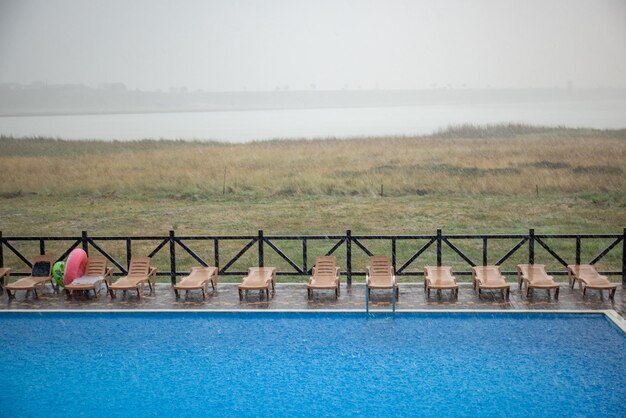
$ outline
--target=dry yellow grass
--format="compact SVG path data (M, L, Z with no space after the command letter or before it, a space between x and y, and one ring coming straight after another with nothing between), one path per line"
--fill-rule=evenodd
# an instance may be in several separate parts
M21 140L0 139L0 165L3 170L0 192L5 196L20 193L52 194L57 196L114 193L119 195L146 194L189 196L198 195L211 196L222 195L225 175L226 193L271 196L314 195L378 195L382 184L386 195L393 196L440 193L499 194L532 194L538 186L540 192L624 192L626 188L626 138L593 135L593 130L588 137L563 138L553 133L525 135L509 138L473 138L443 139L435 137L297 141L278 141L244 144L212 144L173 142L120 143L56 142L65 152L54 150L55 141L39 141L26 152L14 143Z

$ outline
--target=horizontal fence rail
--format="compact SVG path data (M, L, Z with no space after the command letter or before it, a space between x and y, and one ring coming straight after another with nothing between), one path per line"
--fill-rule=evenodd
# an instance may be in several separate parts
M88 253L104 255L116 269L115 275L125 275L137 243L149 241L157 244L147 255L151 257L168 252L169 268L158 272L159 276L169 276L172 284L176 283L177 278L190 272L177 270L177 256L190 256L197 265L218 267L220 276L243 276L248 272L233 270L233 265L247 253L256 251L255 264L263 268L270 253L278 257L289 266L286 270L278 271L278 275L310 276L314 262L309 256L310 243L324 244L326 249L323 255L345 254L345 264L341 266L341 274L346 276L348 285L352 284L352 276L365 276L364 266L353 267L354 256L360 255L371 256L375 253L366 245L365 241L390 243L390 254L376 254L390 256L397 276L422 276L423 272L417 268L419 259L430 249L435 248L437 266L444 265L444 255L453 254L466 264L467 270L455 270L455 275L471 275L471 267L479 265L501 265L515 254L525 251L525 259L530 264L556 261L563 269L548 271L553 275L566 275L567 264L596 264L612 251L621 250L621 270L600 271L606 275L622 275L622 282L626 284L626 227L621 234L537 234L533 228L523 234L445 234L439 228L434 235L353 235L351 229L340 235L265 235L262 229L255 235L177 235L173 229L168 235L134 236L92 236L83 230L80 236L4 236L0 230L0 267L17 267L5 265L5 254L11 253L22 263L21 267L32 268L31 259L34 254L26 254L18 248L23 242L38 243L38 254L46 254L47 243L64 242L64 248L56 260L64 260L73 249L80 247ZM583 243L593 240L610 240L610 244L606 246L591 259L582 259ZM473 259L459 247L461 242L478 241L482 250L480 259ZM573 254L560 254L548 244L548 240L569 241L575 244ZM510 239L515 243L505 252L492 257L489 251L489 243ZM105 248L109 242L122 243L125 248L125 256L123 260L110 254ZM222 247L226 242L245 242L234 256L224 257ZM208 254L199 253L194 247L197 242L212 242L212 251ZM410 256L399 260L397 246L402 243L411 245ZM298 258L290 257L283 248L285 244L297 242ZM535 251L539 248L545 250L549 258L536 261ZM29 273L15 272L13 276L25 276ZM513 270L503 274L517 274Z

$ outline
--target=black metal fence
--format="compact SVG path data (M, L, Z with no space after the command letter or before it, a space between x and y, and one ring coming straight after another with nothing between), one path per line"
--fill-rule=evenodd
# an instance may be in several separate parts
M86 251L103 255L115 266L117 275L125 275L133 252L133 245L143 241L159 243L147 254L151 257L169 249L169 269L157 272L161 276L169 276L172 283L176 283L177 276L186 275L188 271L177 271L177 257L183 255L192 257L194 263L205 266L210 265L219 267L219 275L245 275L246 271L234 271L233 266L245 254L256 249L257 266L264 266L269 252L278 256L288 268L279 270L278 275L309 276L314 261L309 258L309 244L318 243L326 246L325 256L346 250L341 273L346 276L348 285L352 284L352 277L366 275L363 270L354 269L353 262L357 253L367 256L375 255L364 242L390 242L390 254L397 276L423 276L422 270L410 270L418 265L417 261L434 245L436 252L436 265L444 265L444 257L453 254L464 262L467 267L492 264L501 265L515 254L527 249L527 260L529 264L546 262L535 258L536 249L541 248L563 269L548 271L555 276L567 274L565 268L568 264L595 264L621 245L622 255L613 259L621 259L621 270L600 271L607 275L622 275L622 282L626 284L626 227L621 234L537 234L533 228L526 234L480 234L476 235L446 234L439 228L434 235L353 235L351 229L340 235L265 235L262 229L255 235L224 236L220 235L176 235L172 229L167 236L91 236L84 230L80 236L3 236L0 230L0 267L5 267L5 254L11 253L27 267L32 267L29 256L18 248L22 242L38 243L40 254L45 254L47 245L53 242L65 242L64 250L57 260L64 260L74 248L81 247ZM602 245L603 249L590 259L582 259L583 241L611 240L608 245ZM483 255L480 260L474 260L459 248L459 242L479 240ZM235 255L225 260L221 256L221 246L230 241L242 241L246 242ZM575 245L573 254L564 255L556 252L546 240L570 241ZM515 244L497 257L490 257L490 243L504 240L514 240ZM104 247L106 242L122 242L125 246L125 260L120 262L120 256L114 257ZM212 251L204 257L192 248L196 242L212 242ZM400 243L409 243L412 248L409 255L399 258L397 248ZM290 249L298 248L298 259L294 260L279 246L291 242ZM469 267L466 271L455 270L456 275L470 275ZM505 271L504 274L515 274L515 271ZM28 274L16 272L16 276Z

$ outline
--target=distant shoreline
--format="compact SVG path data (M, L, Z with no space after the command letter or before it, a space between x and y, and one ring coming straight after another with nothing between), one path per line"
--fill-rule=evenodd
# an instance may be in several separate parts
M510 89L453 89L303 91L235 92L157 92L93 89L82 86L45 86L34 88L0 86L0 117L66 116L186 113L265 111L368 108L384 108L452 105L487 105L535 103L584 103L626 102L626 88L616 89L603 88L587 89L548 88Z
M237 145L245 146L254 143L286 142L339 141L344 142L359 141L429 139L478 139L501 140L530 136L547 137L556 137L565 139L608 138L622 140L626 139L626 128L602 129L587 127L550 126L509 123L483 124L478 125L470 124L451 125L428 134L404 135L379 135L346 137L278 138L233 143L228 141L205 139L197 139L149 138L125 140L111 139L72 139L49 136L20 136L0 134L0 141L7 143L36 141L38 143L47 142L77 144L83 142L87 142L91 144L109 144L113 142L122 142L129 145L139 143L158 143L162 144L173 143L228 146Z

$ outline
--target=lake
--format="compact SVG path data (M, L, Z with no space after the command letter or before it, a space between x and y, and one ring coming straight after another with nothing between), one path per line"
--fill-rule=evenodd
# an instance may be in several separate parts
M40 136L77 139L131 140L149 138L215 140L229 142L242 142L280 138L343 138L365 136L379 136L420 135L429 134L452 125L467 124L492 124L513 122L537 125L598 128L603 129L626 128L626 100L605 101L563 101L474 104L448 104L399 106L266 110L112 114L65 115L45 116L0 116L0 134L18 136Z

